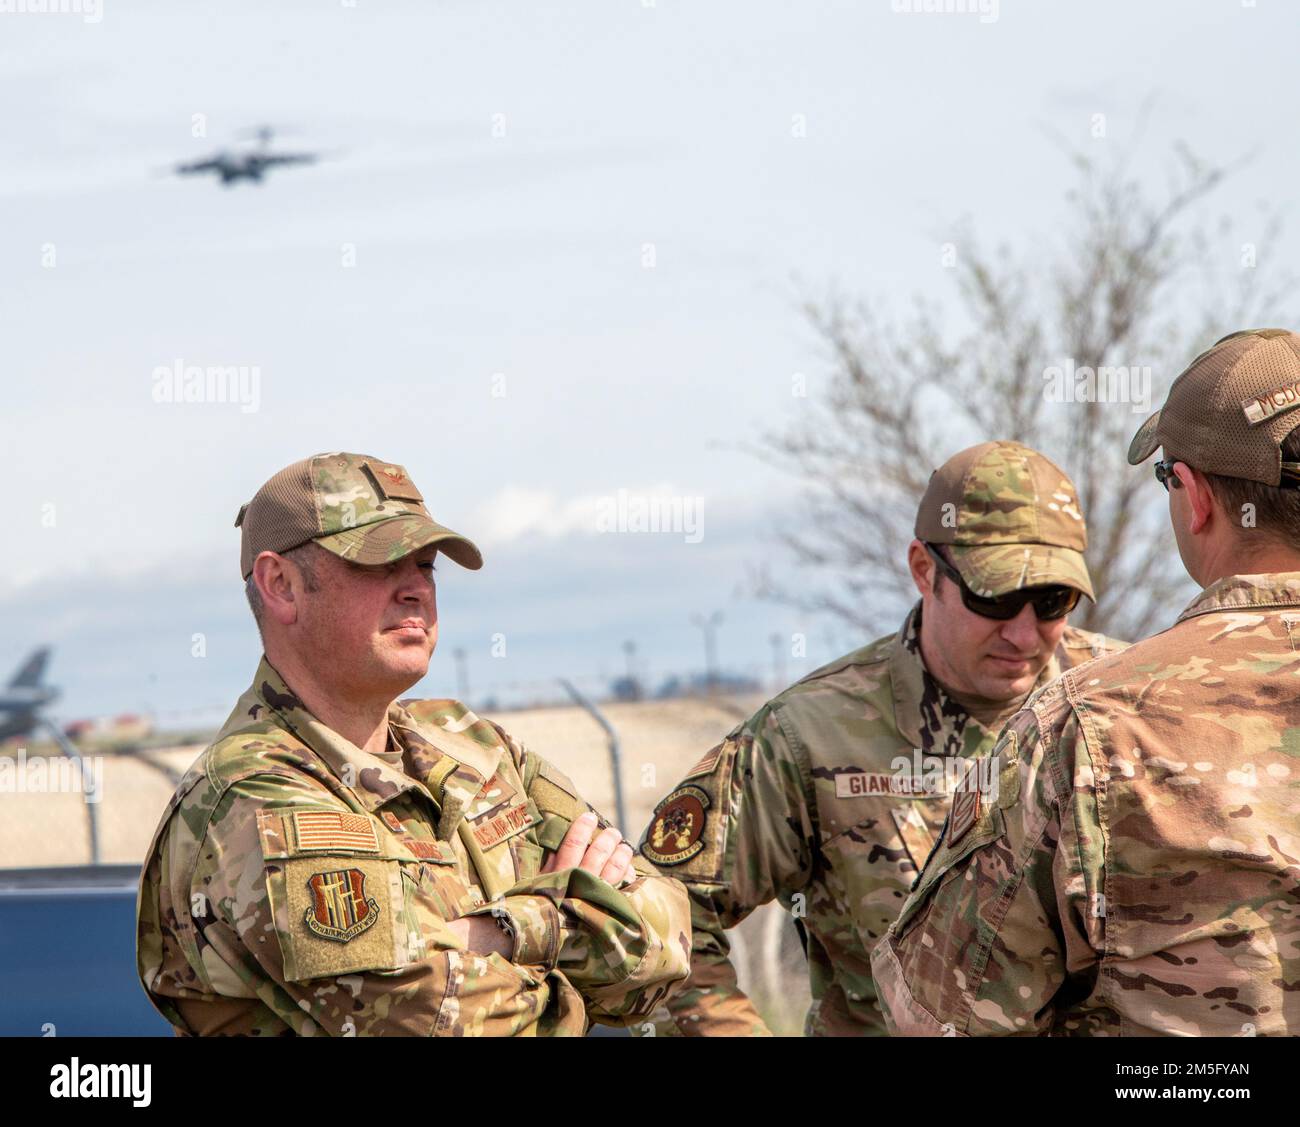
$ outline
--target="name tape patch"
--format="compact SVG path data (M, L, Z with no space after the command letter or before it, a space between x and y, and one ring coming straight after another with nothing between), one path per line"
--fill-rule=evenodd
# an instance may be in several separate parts
M1243 412L1250 425L1254 426L1280 414L1300 406L1300 382L1293 382L1276 388L1258 396L1253 396L1242 401Z
M942 778L922 775L901 775L860 771L842 772L835 774L836 797L845 798L875 796L934 798L943 796L948 792Z
M529 812L526 800L489 817L485 816L480 822L475 824L472 831L477 842L484 849L490 848L509 837L529 827L534 821Z

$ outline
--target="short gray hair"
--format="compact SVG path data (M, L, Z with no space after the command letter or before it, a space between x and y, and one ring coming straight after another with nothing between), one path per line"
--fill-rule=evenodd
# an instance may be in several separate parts
M310 592L319 591L320 584L316 568L319 557L316 553L325 551L311 540L299 546L279 554L284 558L292 561L302 574L305 589ZM245 582L245 595L259 632L264 636L263 627L264 604L252 572Z

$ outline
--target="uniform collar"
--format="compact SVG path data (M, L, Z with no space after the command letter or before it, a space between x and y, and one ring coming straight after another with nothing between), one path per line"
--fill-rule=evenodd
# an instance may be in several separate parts
M895 723L899 733L915 747L927 753L948 754L965 754L967 741L959 737L968 727L985 737L994 735L952 698L929 672L923 661L920 643L921 604L919 600L910 611L895 639L889 657L889 670L895 710ZM1035 689L1059 676L1062 669L1059 646L1035 683ZM958 737L955 741L944 740L940 746L925 746L933 741L923 739L923 732L941 733L950 730Z
M1300 606L1300 572L1234 575L1219 579L1197 595L1178 617L1177 623L1202 614L1234 610Z
M395 703L389 713L390 724L395 737L406 753L405 757L412 772L426 784L441 806L438 837L449 838L469 807L494 779L502 754L501 746L489 747L463 734L465 727L477 720L471 712L468 721L444 715L439 722L431 717L417 718L401 704ZM428 711L416 704L421 712Z
M922 604L918 601L908 614L894 641L888 663L894 703L895 724L901 735L915 747L925 750L921 732L927 725L925 712L932 709L939 715L967 714L949 698L925 667L920 648L920 620Z
M250 719L265 722L265 713L273 714L278 724L298 737L367 811L375 811L405 791L418 791L440 806L439 837L448 837L472 800L494 775L502 752L459 735L453 722L440 727L431 721L417 721L402 703L393 702L388 713L390 731L411 773L391 765L351 743L312 714L263 655L252 685L242 696L218 739L247 725Z

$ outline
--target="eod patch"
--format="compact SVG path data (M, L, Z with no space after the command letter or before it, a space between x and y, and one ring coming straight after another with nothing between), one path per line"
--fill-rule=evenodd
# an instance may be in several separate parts
M705 847L702 839L711 798L702 788L686 784L674 791L656 806L649 835L642 848L643 855L654 864L666 866L682 864L700 852Z

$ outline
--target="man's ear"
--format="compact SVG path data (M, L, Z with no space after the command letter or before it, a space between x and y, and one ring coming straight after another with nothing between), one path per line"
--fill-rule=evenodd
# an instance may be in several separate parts
M1215 511L1220 507L1204 474L1180 462L1175 462L1173 469L1182 485L1188 504L1188 530L1194 534L1202 532L1210 523Z
M934 562L919 539L915 539L908 545L908 564L910 572L918 591L923 598L928 598L934 591L935 567Z
M298 617L299 607L297 601L297 573L291 569L289 561L271 551L262 551L255 560L252 575L261 596L265 614L284 627L293 624Z

